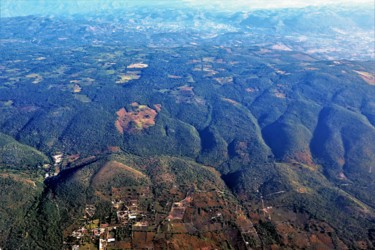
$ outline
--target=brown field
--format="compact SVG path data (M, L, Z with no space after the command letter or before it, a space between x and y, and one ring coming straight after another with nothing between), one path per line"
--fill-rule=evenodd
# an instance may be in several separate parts
M280 92L277 92L273 95L276 95L274 96L281 99L285 99L286 97L286 95L285 94Z
M153 249L154 245L153 244L153 240L155 236L155 232L133 232L132 243L132 249Z
M288 162L296 162L304 164L311 166L315 165L314 164L311 153L309 149L304 150L306 151L295 152L290 158L284 159Z
M78 84L74 84L73 87L73 93L77 93L81 92L82 89L80 85Z
M135 179L147 179L147 176L145 175L141 172L135 169L116 161L110 161L105 164L99 171L95 176L93 179L94 186L99 186L102 184L109 183L117 176L121 176L125 175L129 177L131 177Z
M171 240L168 246L169 249L194 249L209 250L218 249L218 247L212 242L208 240L199 238L199 237L191 235L183 234L175 234Z
M137 80L141 78L140 72L127 72L127 74L121 74L120 73L119 78L116 82L117 84L121 84L126 83L133 80Z
M118 120L115 121L115 125L119 133L123 134L125 132L134 132L143 130L155 125L155 119L158 113L156 110L152 109L145 105L140 105L137 103L132 103L132 111L127 111L124 107L117 111Z
M113 247L112 245L106 248L109 250L114 249L132 249L132 247L131 242L123 241L115 241L117 242L113 243ZM96 249L94 248L93 248L91 249Z
M375 75L372 74L367 72L360 71L356 71L354 69L354 72L356 72L364 81L370 85L374 85L375 87Z
M135 64L131 64L126 67L129 69L140 69L147 68L148 66L148 64L140 63L133 63Z
M234 100L227 98L222 98L222 100L231 104L235 106L241 105L239 103Z

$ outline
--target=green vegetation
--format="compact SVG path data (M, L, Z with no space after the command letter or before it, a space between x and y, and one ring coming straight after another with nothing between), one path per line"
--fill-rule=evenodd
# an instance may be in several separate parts
M40 168L44 164L49 162L48 157L34 148L20 143L13 139L13 138L2 133L0 133L0 169L7 169L30 170Z

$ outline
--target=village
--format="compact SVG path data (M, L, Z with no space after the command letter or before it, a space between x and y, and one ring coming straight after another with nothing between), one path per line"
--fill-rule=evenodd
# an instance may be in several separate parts
M95 218L96 211L96 206L92 204L86 204L83 214L80 227L76 228L64 241L66 248L75 250L82 249L98 249L103 250L108 249L133 249L135 245L137 248L148 249L152 248L152 240L155 233L156 224L155 213L153 209L150 188L143 186L128 186L130 187L112 188L112 207L111 215L107 217L105 222Z
M103 250L126 249L154 249L158 236L168 240L179 235L195 235L199 232L218 233L226 231L232 233L231 225L231 221L237 224L240 235L238 241L242 241L246 249L250 249L249 242L253 241L258 242L259 238L250 220L244 215L242 210L238 207L234 207L233 211L223 210L226 205L224 199L225 193L219 190L204 191L192 190L187 192L186 197L182 200L174 202L168 202L165 208L155 207L159 203L154 200L150 187L146 186L127 186L129 187L112 188L111 199L111 214L107 216L105 221L102 221L96 216L97 208L94 204L86 204L79 224L64 237L64 249L81 250L96 249Z
M111 196L112 198L111 204L112 204L111 214L104 223L95 217L97 209L95 205L87 203L80 220L80 226L74 229L64 240L65 249L79 250L86 249L97 249L101 250L122 249L154 249L153 241L158 230L158 227L167 228L166 231L171 233L179 227L175 226L181 223L187 208L192 201L192 196L188 193L187 197L182 201L170 203L167 210L159 207L159 211L154 210L154 202L150 188L147 186L127 186L129 187L112 188ZM219 212L218 216L222 216Z

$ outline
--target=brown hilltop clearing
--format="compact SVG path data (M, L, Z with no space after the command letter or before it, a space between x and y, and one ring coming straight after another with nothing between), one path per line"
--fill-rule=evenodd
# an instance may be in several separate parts
M96 175L93 177L92 182L98 196L105 200L109 199L107 195L108 189L112 184L114 179L118 178L119 179L123 179L127 178L137 182L147 181L148 177L141 172L137 170L122 163L115 161L110 161L103 165Z
M123 134L125 132L134 132L149 128L150 127L155 125L155 119L158 113L161 109L161 105L156 104L155 107L156 110L152 109L146 105L140 105L135 102L131 104L131 111L128 111L124 108L122 108L116 112L119 118L115 121L115 125L119 133Z
M127 166L122 163L115 161L109 161L101 168L97 175L95 175L95 179L98 183L99 182L103 181L103 179L109 178L120 173L126 172L126 174L130 175L136 179L143 178L147 178L148 177L141 172L131 167Z
M295 161L300 163L310 165L308 166L313 166L314 164L311 153L309 149L305 149L305 150L297 152L296 152L291 156L285 158L287 159L283 159L287 162L291 162Z

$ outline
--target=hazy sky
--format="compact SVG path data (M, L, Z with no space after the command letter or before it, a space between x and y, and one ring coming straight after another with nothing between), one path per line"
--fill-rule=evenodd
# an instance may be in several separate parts
M164 0L160 1L156 0L0 0L0 17L35 15L73 14L77 13L94 12L111 9L125 8L134 5L141 4L146 5L165 4L176 4L180 7L184 5L195 6L227 10L246 10L251 9L274 8L301 7L314 5L337 4L353 4L357 5L366 3L374 9L374 0Z
M336 4L367 4L374 5L374 0L228 0L224 1L216 0L181 0L187 2L194 5L214 5L221 6L224 8L248 8L252 9L254 8L258 9L267 8L291 8L311 6L327 5Z

